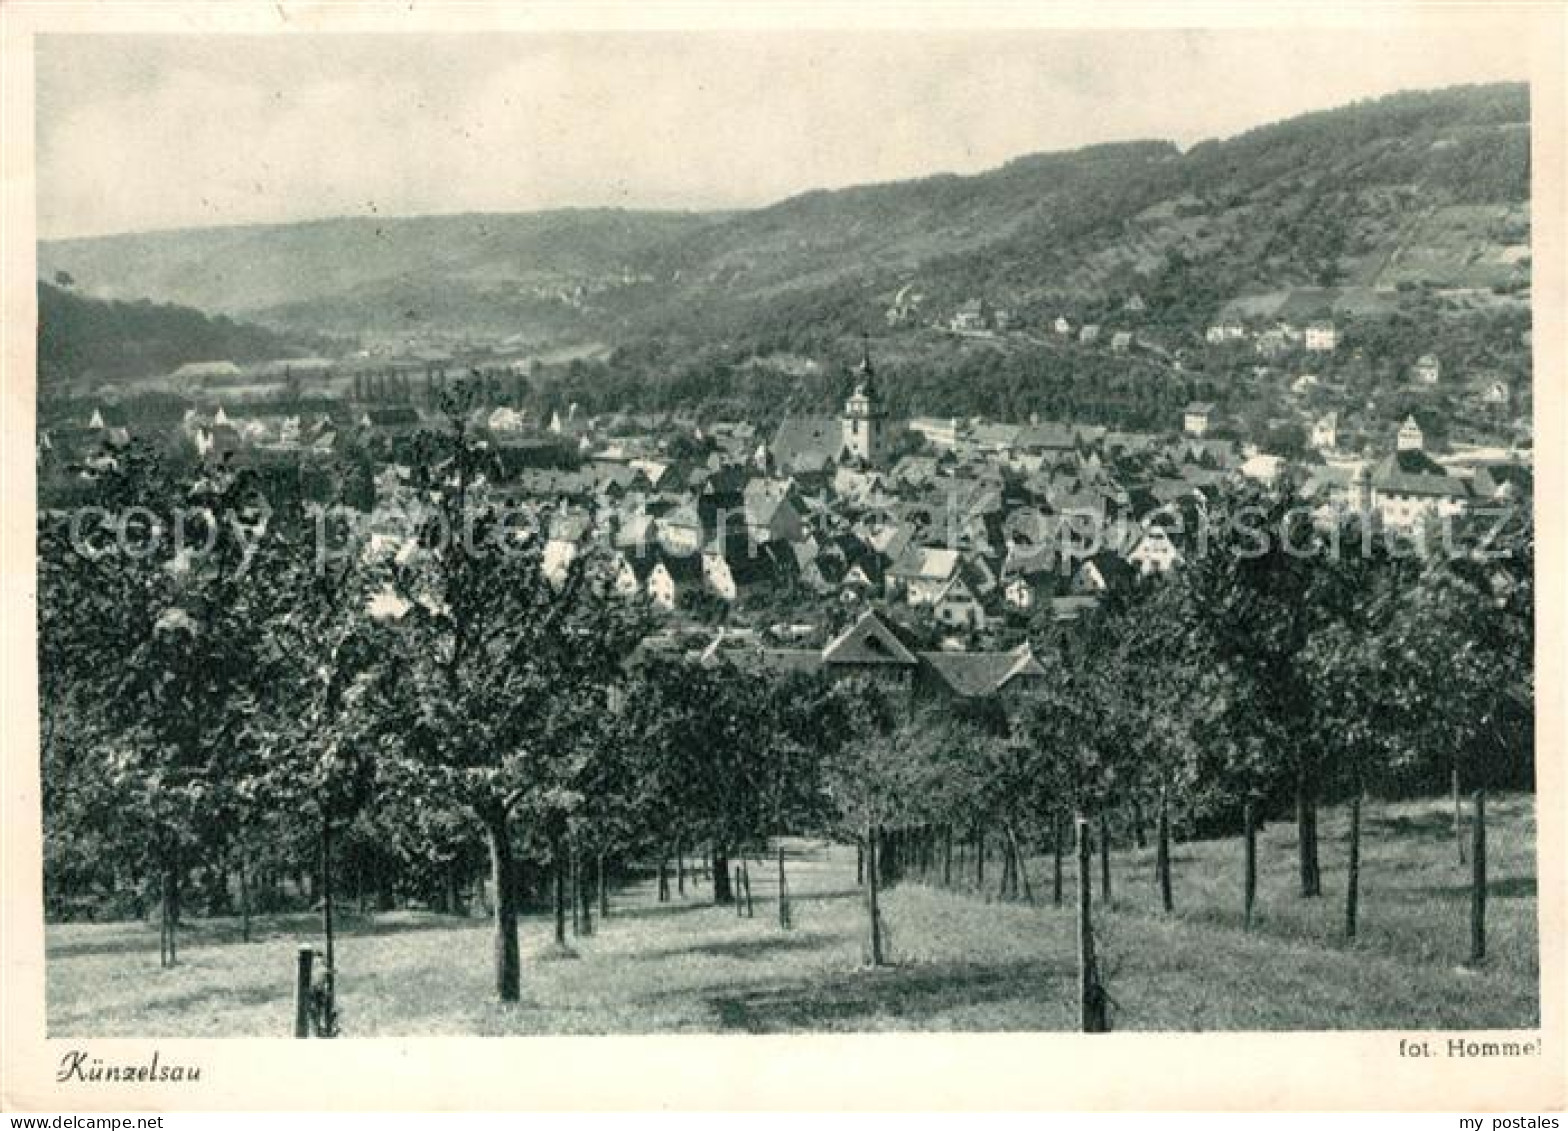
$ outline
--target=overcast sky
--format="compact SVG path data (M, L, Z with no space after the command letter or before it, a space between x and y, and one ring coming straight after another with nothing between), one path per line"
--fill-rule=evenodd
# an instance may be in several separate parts
M1165 31L477 36L60 36L39 38L37 57L38 230L42 238L376 213L385 215L599 206L700 209L756 206L808 189L991 168L1021 154L1133 138L1166 138L1185 146L1296 114L1397 90L1527 77L1527 45L1518 38L1361 30L1277 33Z

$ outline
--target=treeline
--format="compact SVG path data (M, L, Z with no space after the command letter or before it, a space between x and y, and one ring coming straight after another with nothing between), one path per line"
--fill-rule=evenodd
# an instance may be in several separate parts
M396 500L409 524L402 540L340 520L290 523L268 509L248 474L179 472L134 446L100 477L94 502L124 523L74 533L68 517L41 515L37 534L46 898L51 916L159 911L164 962L177 961L180 910L250 913L305 894L331 919L336 893L382 908L410 901L451 909L473 896L479 870L495 925L495 988L502 1001L520 996L519 911L530 898L555 909L555 939L565 947L569 915L589 931L608 882L705 855L719 902L772 836L823 833L863 846L931 844L938 832L1022 854L1057 845L1068 817L1092 819L1101 839L1143 837L1151 820L1172 837L1228 832L1276 818L1298 822L1302 896L1321 891L1315 813L1326 800L1532 783L1533 530L1527 515L1478 554L1413 559L1352 527L1314 533L1290 498L1246 493L1221 503L1208 547L1169 583L1144 586L1071 634L1033 641L1047 674L1034 694L931 713L889 686L699 663L647 646L647 610L617 597L596 553L582 553L561 580L547 578L540 544L486 494L484 449L454 395L445 430L428 435ZM177 515L191 551L175 554L166 539ZM1181 898L1164 852L1168 906Z
M1167 430L1178 420L1181 408L1192 399L1226 400L1230 384L1224 374L1174 373L1168 364L1147 356L1114 354L1107 347L983 346L930 342L911 350L894 340L885 354L874 345L878 387L893 418L921 415L983 416L999 420L1059 419L1131 429ZM662 340L626 346L604 361L578 361L542 372L534 392L546 408L573 404L590 413L691 408L713 418L773 422L788 414L837 415L850 391L849 369L859 360L860 340L849 336L827 343L822 362L811 371L774 365L748 348L714 347L687 356ZM808 341L776 337L756 344L762 347L808 347Z
M341 343L309 332L285 334L185 307L142 300L131 302L96 299L75 293L69 286L38 281L38 375L41 388L54 381L91 377L106 380L163 374L192 361L227 360L242 363L308 355L341 347Z

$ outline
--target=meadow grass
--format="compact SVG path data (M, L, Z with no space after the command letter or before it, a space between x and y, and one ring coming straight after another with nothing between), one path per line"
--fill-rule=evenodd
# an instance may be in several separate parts
M1075 1028L1076 956L1070 859L1063 907L1051 907L1050 860L1036 855L1027 864L1035 904L996 900L997 861L987 866L988 891L947 890L907 881L884 894L892 965L869 970L862 959L865 914L851 847L791 840L788 865L794 930L777 926L773 861L753 862L754 919L708 903L706 887L688 887L687 899L659 905L648 882L618 888L595 936L573 938L570 961L557 953L547 915L523 919L523 1001L506 1007L493 1002L488 922L409 911L344 918L337 948L339 1002L345 1037L459 1035L916 1030L1030 1031ZM1467 970L1469 873L1458 865L1442 800L1365 807L1361 932L1355 943L1343 941L1344 812L1327 810L1321 821L1324 897L1305 901L1295 894L1295 834L1291 824L1273 824L1259 835L1259 911L1252 931L1241 929L1241 844L1234 840L1179 843L1174 852L1176 912L1163 915L1154 883L1153 847L1114 853L1114 907L1096 906L1097 932L1116 1028L1143 1030L1247 1030L1531 1027L1538 1017L1533 798L1496 797L1490 805L1489 959L1481 969ZM315 916L258 918L254 942L240 943L235 920L199 920L184 927L180 965L158 968L156 926L140 923L52 925L46 930L50 1036L287 1037L292 1028L292 970L297 945L320 940Z

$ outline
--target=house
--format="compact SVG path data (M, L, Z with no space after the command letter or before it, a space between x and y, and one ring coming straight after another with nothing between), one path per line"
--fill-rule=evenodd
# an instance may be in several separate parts
M1312 428L1309 442L1311 447L1319 451L1331 451L1337 447L1337 413L1331 412L1316 421Z
M1047 421L1033 423L1020 430L1016 438L1015 447L1022 452L1047 454L1056 457L1075 452L1078 440L1072 429L1065 424Z
M1147 306L1143 298L1138 293L1134 293L1123 303L1123 310L1128 313L1139 314L1146 312Z
M1203 402L1193 402L1185 408L1183 418L1183 427L1186 434L1197 437L1202 437L1206 435L1210 427L1211 416L1214 409L1213 403Z
M1332 322L1319 321L1308 325L1305 332L1304 346L1306 350L1313 352L1332 352L1337 348L1338 340L1336 328Z
M907 421L906 430L922 436L931 447L946 451L955 449L958 441L959 421L955 418L915 417Z
M1080 595L1051 598L1051 609L1053 618L1058 624L1070 623L1078 620L1098 608L1099 600L1096 596Z
M1022 613L1032 612L1039 602L1053 591L1048 576L1019 574L1004 582L1002 590L1003 599L1009 608Z
M1441 374L1441 366L1440 361L1436 355L1428 353L1421 356L1417 361L1414 367L1414 373L1415 379L1418 383L1430 386L1435 385L1439 382Z
M992 324L992 314L984 298L974 298L963 303L952 316L949 321L949 328L956 332L972 332L988 329Z
M1370 469L1367 485L1371 505L1387 529L1409 533L1416 531L1431 517L1450 518L1463 514L1469 507L1472 497L1470 486L1463 480L1450 476L1419 448L1402 448L1383 459Z
M678 554L656 551L647 557L633 559L634 565L639 561L649 561L646 583L646 592L651 602L657 607L666 611L673 611L688 594L702 591L704 581L703 561L700 555Z
M1318 388L1320 381L1316 375L1308 373L1298 376L1291 384L1291 392L1297 396L1303 396Z
M1021 426L1008 424L987 424L983 423L974 425L960 449L963 454L973 456L996 456L1011 452L1016 445L1022 430Z
M1130 350L1133 340L1132 332L1123 330L1114 332L1111 339L1112 352L1125 353Z
M819 652L799 650L770 650L756 653L752 659L762 667L782 671L823 671L838 679L851 678L872 681L891 690L908 692L911 702L1023 697L1041 688L1048 674L1027 644L1005 651L916 651L901 629L872 610L867 610L846 630Z
M1420 452L1424 450L1424 434L1413 416L1408 416L1398 431L1396 442L1396 450L1401 452L1408 451Z
M960 555L958 550L916 546L908 549L888 571L888 580L903 593L906 603L912 606L931 605L938 600L948 583L955 575L959 567Z
M1072 332L1072 323L1064 316L1059 315L1052 324L1053 331L1057 336L1064 337L1070 336Z
M1182 560L1182 556L1164 527L1150 524L1146 529L1143 537L1129 554L1127 560L1142 576L1167 572Z
M186 363L178 367L170 376L177 380L198 380L209 381L227 379L237 379L243 376L242 372L236 364L227 360L212 360Z
M1275 328L1261 332L1254 341L1254 348L1258 354L1268 357L1275 357L1283 353L1290 348L1291 342L1285 330L1281 328Z
M384 437L396 437L405 436L417 431L423 426L423 419L417 409L405 404L366 408L361 414L358 422L360 428ZM224 413L220 405L214 418L214 425L222 424Z
M950 627L979 629L985 626L985 613L977 593L965 578L963 570L955 573L941 589L932 603L933 613L938 622Z
M1207 327L1205 334L1205 341L1211 344L1221 344L1246 338L1246 328L1241 322L1234 320L1223 320Z
M1482 391L1480 399L1485 404L1497 406L1506 406L1510 403L1511 395L1508 384L1501 380L1494 380L1485 386Z
M769 445L775 467L779 473L787 475L803 472L820 471L837 461L843 449L843 425L841 420L833 417L807 416L794 416L781 420Z
M705 550L701 559L704 582L711 593L725 601L732 602L746 595L786 581L794 576L796 563L792 551L772 544L756 546L741 539L731 539L721 543L715 543Z
M1085 324L1079 331L1078 339L1081 344L1092 344L1097 341L1100 333L1100 326L1097 324Z
M1080 596L1097 596L1123 588L1130 582L1134 573L1134 567L1119 553L1103 549L1083 559L1073 573L1068 586L1070 594ZM1136 541L1142 541L1144 534L1140 528Z
M1042 689L1048 674L1026 642L1013 650L998 652L937 651L918 653L920 665L916 672L915 685L916 695L929 698L969 700L997 697L1006 698L1023 697Z
M1281 456L1259 452L1254 452L1243 460L1237 469L1240 475L1265 485L1272 485L1277 482L1284 468L1285 459Z
M805 532L805 519L803 511L796 499L792 481L757 478L747 483L741 495L747 536L758 544L774 541L792 542L801 539Z

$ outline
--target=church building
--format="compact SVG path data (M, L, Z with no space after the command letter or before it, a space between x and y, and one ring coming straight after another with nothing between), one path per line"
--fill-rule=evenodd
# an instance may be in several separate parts
M868 347L854 373L855 383L852 393L846 402L841 422L843 450L850 459L871 466L882 466L886 454L888 441L886 413L877 390Z

